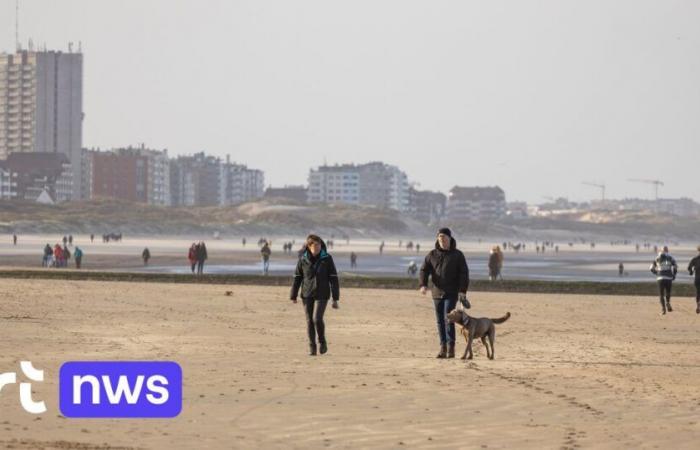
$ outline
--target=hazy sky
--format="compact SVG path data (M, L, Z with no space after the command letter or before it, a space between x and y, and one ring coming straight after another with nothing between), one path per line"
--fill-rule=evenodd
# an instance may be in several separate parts
M309 167L324 163L383 161L400 166L422 188L446 191L454 185L501 185L509 200L544 201L543 196L564 196L576 201L600 197L597 188L581 185L581 181L606 182L608 197L652 197L652 186L627 182L627 178L659 178L667 183L660 193L665 197L689 196L700 201L700 41L700 0L456 1L425 0L365 1L101 0L20 0L20 39L65 50L69 41L81 41L84 54L84 145L106 148L141 143L177 154L206 150L266 171L266 185L305 184ZM14 50L14 0L0 0L0 50Z

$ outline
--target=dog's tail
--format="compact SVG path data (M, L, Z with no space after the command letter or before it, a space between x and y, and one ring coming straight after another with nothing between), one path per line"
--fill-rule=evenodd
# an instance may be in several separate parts
M506 315L500 318L495 319L491 319L493 323L498 324L500 324L508 320L511 314L508 312L507 311Z

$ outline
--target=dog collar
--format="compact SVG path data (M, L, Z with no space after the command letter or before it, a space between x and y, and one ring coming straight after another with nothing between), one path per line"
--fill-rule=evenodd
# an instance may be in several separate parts
M466 318L463 320L462 324L465 328L468 324L470 319L468 315L467 317L465 313Z

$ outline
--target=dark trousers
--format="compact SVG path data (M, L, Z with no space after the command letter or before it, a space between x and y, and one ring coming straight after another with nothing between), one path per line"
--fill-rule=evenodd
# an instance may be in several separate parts
M307 325L307 332L310 344L315 345L316 340L316 336L318 336L318 343L326 343L325 334L325 326L323 318L328 301L324 300L304 299L303 301Z
M696 276L695 279L694 284L695 282L696 296L696 300L699 304L700 302L700 277Z
M668 279L663 279L657 281L659 288L660 303L663 305L670 302L672 286L672 280Z
M448 313L455 309L457 302L457 295L447 295L442 298L434 299L435 312L439 337L441 345L451 344L455 344L455 325L450 323L446 317Z
M197 263L197 274L203 274L204 260L199 260Z

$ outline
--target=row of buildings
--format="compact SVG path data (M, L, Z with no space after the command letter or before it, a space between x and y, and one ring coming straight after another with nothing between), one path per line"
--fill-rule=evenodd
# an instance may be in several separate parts
M498 187L455 187L450 190L447 196L442 193L415 189L409 182L406 174L397 167L379 162L373 162L364 164L325 165L310 171L307 197L309 202L337 203L383 207L405 213L425 222L435 222L445 218L452 220L496 220L506 216L506 201L504 191Z
M157 205L231 205L262 197L265 177L261 171L202 153L170 159L166 151L147 149L142 146L109 150L85 149L82 144L83 106L83 56L80 50L74 52L71 44L66 52L33 49L31 43L27 49L0 54L0 199L22 199L49 202L75 201L99 198L114 198Z
M396 167L376 162L360 165L322 166L309 172L309 186L295 186L265 189L264 172L231 162L229 156L224 160L201 152L193 155L170 158L166 150L149 149L142 146L106 150L82 149L80 167L85 199L98 199L109 198L165 206L222 206L235 205L262 198L275 198L296 203L344 204L392 209L428 223L447 218L455 220L496 220L506 215L505 195L502 189L495 187L454 187L447 196L439 192L417 190L408 183L406 175ZM45 152L11 152L5 160L0 160L0 199L22 199L51 203L73 200L74 175L72 163L64 154Z
M379 162L371 162L364 164L325 165L310 170L308 178L308 187L300 186L268 189L265 195L297 202L337 204L345 204L361 206L370 206L395 210L427 223L436 222L446 218L452 220L496 220L506 216L507 211L504 191L498 187L453 187L447 195L437 192L417 189L409 183L407 175L397 167Z
M165 206L221 206L234 205L260 198L264 192L264 175L262 171L231 162L227 156L226 160L201 153L169 159L167 150L155 150L139 146L104 151L97 149L83 149L77 166L82 184L82 199L94 199L109 198ZM42 202L57 203L76 199L74 185L76 167L63 153L41 152L12 152L0 161L0 199L36 200Z
M129 201L165 206L223 206L239 204L262 197L264 189L264 173L241 164L233 163L228 156L225 160L200 152L192 155L169 158L166 150L158 151L142 147L128 147L105 152L93 149L87 150L84 154L88 162L84 165L87 169L85 176L90 181L88 198L114 198Z
M364 164L324 165L310 171L307 187L270 188L264 193L264 175L262 171L203 153L172 158L165 150L148 149L143 146L108 150L86 149L82 147L83 103L83 56L80 50L74 52L70 44L67 52L34 49L30 48L0 55L0 198L55 202L110 198L156 205L189 206L235 205L265 196L290 198L299 202L352 204L386 208L409 214L426 221L435 221L443 217L485 219L505 215L505 196L500 188L454 188L447 197L441 193L416 190L410 185L406 174L397 167L378 162Z

